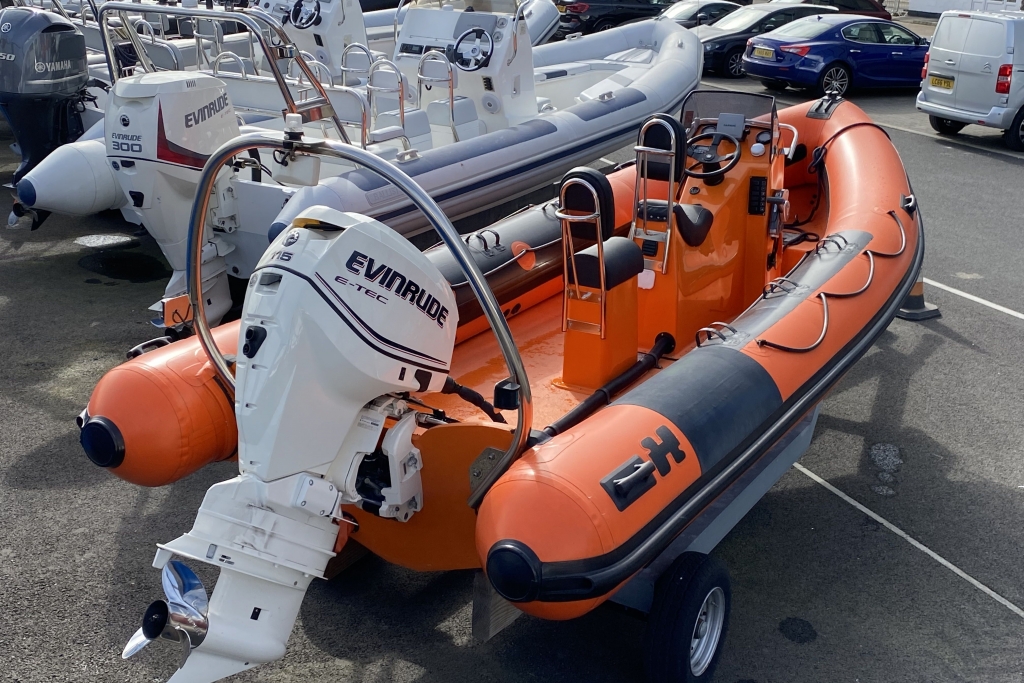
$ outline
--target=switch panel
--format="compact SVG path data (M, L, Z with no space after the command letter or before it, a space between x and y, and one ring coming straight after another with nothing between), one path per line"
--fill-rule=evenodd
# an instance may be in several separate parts
M750 180L750 184L748 200L748 213L751 215L765 215L766 211L767 188L768 182L767 177L753 176Z

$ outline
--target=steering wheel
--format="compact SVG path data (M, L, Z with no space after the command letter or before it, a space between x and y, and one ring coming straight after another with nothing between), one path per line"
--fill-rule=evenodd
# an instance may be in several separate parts
M696 160L695 164L686 168L685 172L689 177L708 180L722 177L739 162L741 154L741 147L739 141L731 135L719 132L707 132L698 134L689 140L686 149L686 155ZM731 143L736 149L732 152L724 155L719 153L719 145L723 141ZM706 139L710 142L706 145L700 145L696 143ZM703 167L701 171L694 170L699 165Z
M304 4L304 0L296 0L290 12L289 17L292 24L299 29L308 29L321 23L321 9L319 0L315 0L311 9Z
M490 34L482 28L476 27L468 30L459 36L452 50L455 58L452 62L460 69L467 72L476 71L487 66L494 51L494 43ZM474 43L464 48L463 43L472 38ZM486 50L481 45L481 41L486 38Z

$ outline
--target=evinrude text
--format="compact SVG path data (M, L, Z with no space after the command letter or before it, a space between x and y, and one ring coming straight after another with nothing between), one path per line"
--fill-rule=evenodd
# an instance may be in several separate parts
M185 127L190 128L203 122L225 109L229 104L227 94L223 94L213 101L193 112L190 112L185 115Z
M446 308L423 287L398 271L383 263L376 263L372 257L354 250L345 264L348 271L362 276L368 281L378 283L380 287L393 292L403 299L416 306L426 316L443 328L449 312Z

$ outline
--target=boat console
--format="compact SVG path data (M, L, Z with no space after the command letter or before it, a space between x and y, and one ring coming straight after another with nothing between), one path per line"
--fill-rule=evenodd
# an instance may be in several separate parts
M658 333L669 329L678 341L694 339L698 332L715 335L715 321L732 319L742 312L770 281L782 274L783 224L789 198L782 184L786 158L795 148L795 129L787 149L782 142L784 127L779 124L772 96L695 90L684 103L680 122L664 115L646 122L637 146L635 203L630 236L644 254L645 267L639 278L640 348L651 348ZM661 197L671 196L671 210Z
M354 44L366 46L368 42L363 16L358 0L256 0L255 6L267 12L279 20L296 47L327 67L332 77L337 78L342 76L342 55L347 47Z
M406 82L416 85L417 96L424 98L417 106L426 113L432 128L443 138L448 130L456 140L507 128L537 116L538 112L534 91L534 69L531 46L526 24L522 19L520 4L512 0L458 0L440 3L435 0L415 0L408 5L408 11L398 36L394 60Z

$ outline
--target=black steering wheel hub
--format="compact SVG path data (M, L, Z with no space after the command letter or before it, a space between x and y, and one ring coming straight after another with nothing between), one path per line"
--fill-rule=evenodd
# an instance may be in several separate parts
M452 61L457 67L464 71L477 71L487 66L494 51L494 42L492 37L484 28L474 27L461 34L455 43L452 49L454 59Z
M319 0L314 0L312 5L306 5L304 0L297 0L290 11L289 18L292 24L299 29L308 29L321 23L321 9Z
M686 155L697 162L685 168L686 175L699 179L703 179L708 185L714 185L720 183L729 170L736 166L741 156L741 147L739 141L731 135L717 131L701 133L690 139L687 144ZM730 143L733 147L733 151L723 154L719 150L719 146L723 141ZM706 140L707 144L698 144Z

